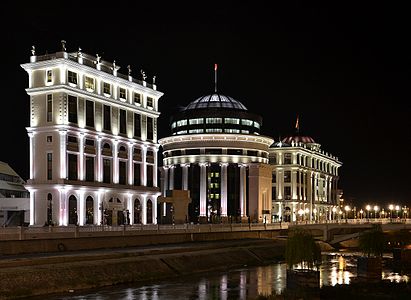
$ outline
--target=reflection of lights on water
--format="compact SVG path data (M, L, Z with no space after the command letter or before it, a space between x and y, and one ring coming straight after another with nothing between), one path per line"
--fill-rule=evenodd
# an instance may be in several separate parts
M220 296L222 300L228 299L227 298L227 275L222 275L221 279L220 280Z
M388 273L382 272L382 279L384 280L388 280L391 282L395 282L397 283L404 282L408 283L410 279L410 277L406 275L401 275L397 273Z
M338 269L341 270L345 270L346 268L346 261L343 256L339 256L338 261Z

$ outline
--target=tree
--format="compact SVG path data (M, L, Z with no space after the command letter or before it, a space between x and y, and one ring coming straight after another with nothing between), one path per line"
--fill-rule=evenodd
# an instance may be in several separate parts
M373 224L372 229L362 232L359 237L359 248L365 256L370 257L382 257L385 245L385 240L384 235L381 224Z
M285 260L290 270L296 265L300 264L303 269L307 269L312 270L314 266L318 266L321 262L321 251L320 246L316 243L314 238L310 232L304 229L296 227L290 230L288 235L285 252Z

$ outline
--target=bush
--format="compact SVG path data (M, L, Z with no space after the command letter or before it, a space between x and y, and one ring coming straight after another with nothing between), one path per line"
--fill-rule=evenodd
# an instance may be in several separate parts
M359 235L359 249L368 257L373 256L377 256L381 257L383 253L385 245L385 240L384 235L381 224L373 224L372 228L363 232Z

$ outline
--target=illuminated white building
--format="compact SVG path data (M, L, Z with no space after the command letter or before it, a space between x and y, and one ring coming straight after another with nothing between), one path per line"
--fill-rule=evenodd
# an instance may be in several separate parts
M216 93L203 96L190 103L183 109L172 117L171 124L171 136L159 140L163 150L162 189L165 195L168 190L180 189L190 191L191 201L187 217L188 222L210 222L214 223L225 222L270 222L271 210L271 168L268 163L268 148L273 142L272 138L260 135L261 117L248 111L244 105L235 99Z
M62 51L37 57L33 46L31 61L20 66L28 73L29 83L26 91L30 98L30 125L27 130L30 141L30 176L26 186L30 193L30 225L54 224L63 226L73 224L102 224L115 225L119 224L156 223L156 202L160 192L157 186L157 155L158 149L157 136L158 100L164 94L156 90L156 85L147 83L145 74L142 70L142 81L132 78L130 66L126 76L118 72L120 66L102 60L100 56L93 57L80 51L68 53L62 40Z
M334 208L338 207L338 170L342 163L334 156L320 149L321 145L315 142L311 137L302 135L299 132L298 120L296 127L296 133L283 139L279 142L274 143L269 150L269 157L270 163L273 167L272 182L273 207L272 212L272 217L273 221L322 220L333 219L336 213Z

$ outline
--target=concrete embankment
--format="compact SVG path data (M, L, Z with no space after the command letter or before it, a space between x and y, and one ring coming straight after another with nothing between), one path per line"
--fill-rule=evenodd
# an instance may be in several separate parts
M85 251L38 255L34 256L2 258L0 262L0 299L16 299L30 296L64 292L75 290L150 280L169 278L199 272L215 271L235 268L243 266L262 265L281 259L284 253L286 240L275 238L273 239L252 239L200 242L147 247L141 247L105 250Z

